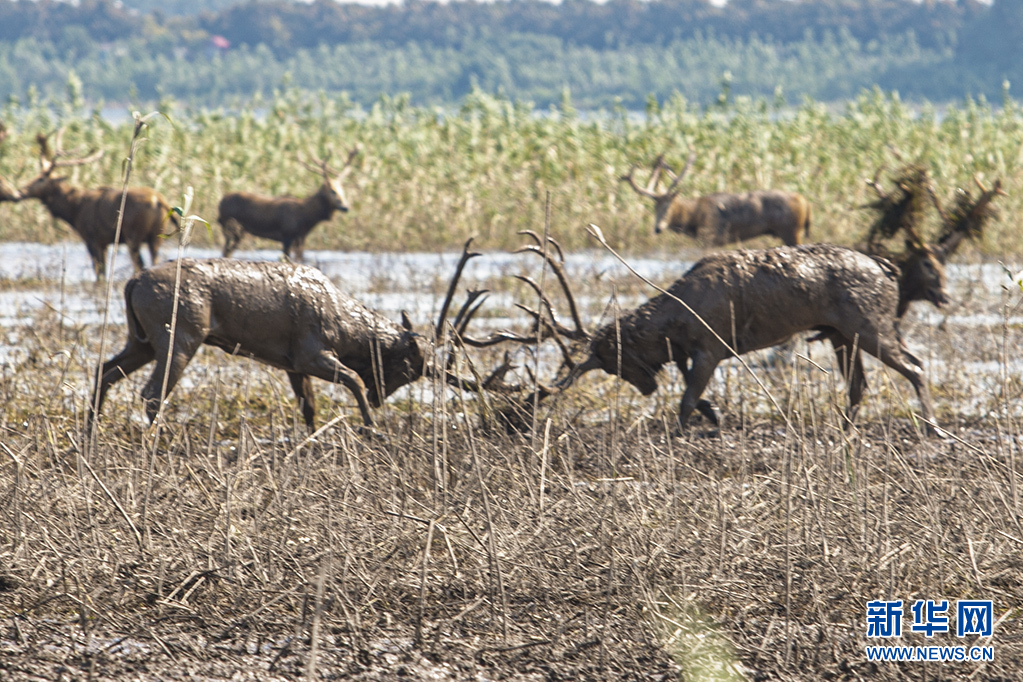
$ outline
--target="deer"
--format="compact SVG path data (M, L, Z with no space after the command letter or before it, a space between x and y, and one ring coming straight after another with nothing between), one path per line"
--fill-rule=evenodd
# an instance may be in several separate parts
M655 235L667 230L685 234L692 238L709 236L714 246L723 246L731 243L748 241L762 235L776 236L786 245L793 246L802 243L809 234L811 211L809 201L799 193L776 190L758 190L742 193L714 193L695 198L681 196L679 185L692 166L696 154L691 154L684 169L676 176L664 162L662 154L654 163L646 187L639 186L634 177L636 166L618 180L628 183L638 195L653 199L655 207ZM671 181L666 191L660 194L656 191L662 172L667 174Z
M350 151L347 160L339 172L328 166L329 159L315 159L315 163L308 163L300 156L299 161L304 167L322 177L322 182L316 192L302 199L289 196L269 197L251 193L237 192L224 195L219 203L218 216L225 238L223 257L230 257L237 248L246 233L282 243L283 253L290 259L293 249L296 261L303 261L305 239L311 230L320 223L331 219L335 211L347 212L350 208L341 182L351 171L353 161L360 151L358 145Z
M862 351L869 353L906 378L915 389L928 433L939 435L923 365L905 346L897 325L900 272L887 260L835 245L813 244L715 253L702 259L665 291L592 333L581 326L561 262L535 246L528 249L544 256L568 297L576 327L570 329L556 320L549 299L542 295L544 314L534 311L533 333L497 332L484 339L468 339L473 345L486 346L504 342L533 343L552 337L584 342L587 357L578 363L560 340L569 373L552 387L539 386L527 402L562 392L584 374L597 368L621 378L647 396L658 389L657 376L662 366L674 361L686 384L676 420L677 432L684 432L695 410L719 427L720 419L712 405L701 397L719 363L725 359L782 344L799 333L811 331L830 341L849 390L845 426L853 424L867 384L863 369ZM945 280L936 277L926 285L940 292ZM934 293L935 302L945 297Z
M66 222L84 241L92 261L97 280L103 280L106 275L106 255L108 247L114 244L118 217L121 208L123 191L119 188L103 187L89 190L71 185L66 178L53 176L56 170L95 162L103 156L103 152L94 150L85 157L68 158L60 148L64 129L56 131L53 154L48 150L48 136L41 133L36 136L40 149L40 173L20 191L23 199L34 198L40 200L52 216ZM150 188L137 187L128 189L124 201L124 213L118 243L126 244L136 273L145 267L140 253L142 244L147 244L152 264L156 263L165 224L169 221L177 225L178 219L165 198L157 191Z
M99 414L110 387L155 359L156 366L141 392L146 416L152 424L158 414L161 396L169 396L198 349L204 344L286 371L308 431L315 431L315 395L311 377L344 385L353 396L366 428L375 426L370 407L379 408L388 396L427 373L463 390L518 390L502 382L511 365L500 366L482 382L460 378L447 368L439 369L426 362L432 346L427 338L415 332L406 313L397 324L343 292L317 268L288 262L261 262L222 259L185 259L164 263L134 275L124 287L128 339L122 351L99 366L89 414L89 427ZM436 331L439 339L458 280L467 261L481 254L469 250L471 239L465 246L442 308ZM486 292L477 291L456 317L455 327L462 332L479 307L470 304Z

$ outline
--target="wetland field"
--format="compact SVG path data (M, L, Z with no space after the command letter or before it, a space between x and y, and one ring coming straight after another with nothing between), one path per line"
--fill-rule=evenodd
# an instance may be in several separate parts
M190 364L156 428L147 425L138 396L147 368L112 388L92 443L82 429L96 363L117 353L124 341L122 285L131 270L125 251L118 253L109 307L80 242L48 244L0 243L0 678L15 680L394 680L893 680L1016 680L1023 665L1023 538L1019 497L1023 415L1023 292L1011 278L1020 260L963 259L949 267L949 307L916 303L901 326L907 344L924 361L945 439L926 438L913 416L919 405L908 382L867 357L868 390L854 429L841 429L846 390L828 349L802 338L790 346L723 363L706 394L725 416L720 431L698 420L680 437L671 433L684 382L674 369L663 372L660 390L648 398L608 375L593 373L528 415L521 430L509 433L494 418L506 396L457 392L425 379L397 392L376 412L377 433L364 432L348 391L318 381L318 424L335 423L309 440L283 372L204 348ZM458 254L313 252L306 257L348 292L396 321L403 309L423 331L433 324ZM539 258L488 248L468 268L455 303L472 287L492 290L471 330L525 329L529 320L513 305L537 300L513 275L541 276ZM566 264L585 323L591 328L653 293L602 251L577 249ZM910 605L917 600L993 600L992 637L910 633ZM874 645L991 646L995 659L984 662L873 662L864 649ZM551 382L560 357L556 349L512 348L510 383ZM868 639L867 602L903 599L907 608L902 639ZM643 275L662 286L683 274L696 255L628 257ZM484 374L503 361L502 349L455 351L459 371ZM212 257L218 251L199 243L183 254ZM277 259L278 251L243 251L239 257Z
M152 428L138 399L147 368L114 386L91 438L84 428L95 369L124 345L123 285L132 270L122 249L107 286L95 283L84 245L34 200L0 204L0 679L5 680L829 680L1015 680L1023 669L1023 529L1019 471L1023 444L1023 232L1023 109L1012 98L915 109L875 89L838 108L808 101L793 109L737 96L702 110L680 98L649 104L646 112L576 112L568 98L547 112L476 91L450 110L416 107L403 97L385 97L365 110L347 100L289 90L220 110L198 110L162 101L133 156L131 184L151 187L214 224L220 197L231 190L307 196L320 181L301 166L298 156L339 159L359 145L344 186L352 208L311 232L305 257L343 289L396 322L403 310L429 338L462 244L471 235L483 255L470 262L455 300L456 310L470 288L491 290L469 331L526 330L538 296L515 275L542 280L559 312L567 305L537 257L515 253L520 231L549 225L567 250L566 267L584 324L591 330L654 293L589 238L583 226L595 222L642 275L663 286L681 276L709 243L653 231L653 204L619 181L634 165L645 180L659 154L676 171L694 151L686 194L771 187L803 193L813 210L809 241L862 245L873 217L861 208L905 166L921 165L946 208L979 184L1004 187L981 239L964 247L948 267L949 306L914 303L900 328L910 350L924 362L944 438L925 438L914 393L906 381L867 356L868 389L854 427L844 429L845 387L830 350L801 337L789 345L721 364L706 394L724 415L720 430L700 421L673 435L683 378L670 367L648 398L610 375L591 372L566 391L518 412L515 431L504 428L508 394L460 392L425 378L398 391L375 413L376 431L365 430L345 388L317 382L319 433L303 428L285 373L208 348L198 352ZM133 127L85 110L80 90L69 81L67 102L9 102L0 113L8 137L0 145L0 175L23 188L41 168L37 135L63 127L66 154L105 156L66 171L77 186L122 185ZM506 361L523 394L555 380L562 354L550 341L540 347L434 348L434 359L467 377L483 377ZM869 661L867 646L987 648L993 661ZM168 235L161 257L218 255L222 231L195 225L189 247ZM869 601L905 605L901 638L870 637ZM991 600L992 635L957 634L959 600ZM911 629L916 602L949 602L951 631L927 636ZM274 242L248 240L238 257L278 260ZM940 221L928 206L919 225L933 244Z

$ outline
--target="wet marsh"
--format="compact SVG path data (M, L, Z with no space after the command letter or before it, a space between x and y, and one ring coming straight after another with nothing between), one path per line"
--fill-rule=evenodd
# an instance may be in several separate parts
M684 437L670 436L683 382L672 369L649 398L607 375L590 375L556 400L544 401L523 432L506 433L491 418L503 396L461 394L424 380L400 391L378 412L380 435L358 433L358 414L347 390L319 383L319 419L339 421L308 443L284 373L207 348L195 358L172 397L161 429L147 427L138 397L146 369L113 388L93 444L81 429L95 363L120 349L124 332L121 287L129 262L122 250L106 332L101 334L105 288L96 285L82 245L62 246L0 244L0 670L11 679L161 679L295 678L516 680L697 679L713 670L715 679L1013 679L1023 664L1020 504L1022 293L998 264L962 264L950 268L951 306L943 312L918 302L903 324L903 334L927 370L945 440L924 440L910 415L917 409L910 385L868 357L869 388L855 430L841 430L846 390L827 350L813 343L746 356L783 415L737 362L723 363L707 394L726 417L719 434L698 421ZM995 601L994 663L868 663L864 655L866 600L989 598ZM393 320L405 308L420 329L432 325L457 255L311 253L306 256L347 291ZM539 275L539 259L489 251L470 263L456 304L469 287L493 290L472 330L525 326L514 302L536 303L514 274ZM650 292L601 252L575 252L567 264L587 325L645 299ZM560 358L556 350L513 351L514 381L530 383L528 368L549 382ZM689 264L652 258L635 261L646 276L663 285L681 274ZM466 355L481 374L500 362L500 350ZM933 642L911 633L900 644L962 644L952 634ZM277 259L268 251L241 256Z

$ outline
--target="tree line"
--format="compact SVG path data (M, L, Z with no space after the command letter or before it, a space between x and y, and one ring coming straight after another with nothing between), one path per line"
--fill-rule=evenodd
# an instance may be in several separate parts
M130 1L86 0L76 5L55 0L28 2L1 0L0 5L0 40L11 41L27 37L58 42L69 27L82 27L96 41L112 41L143 32L175 31L186 40L192 32L222 35L236 45L267 44L276 50L289 51L329 44L369 41L397 45L413 42L456 47L482 30L491 34L522 33L552 36L574 45L601 49L639 44L666 44L704 34L743 40L755 35L788 44L844 30L861 42L912 31L921 47L938 49L954 45L959 31L991 14L991 6L974 0L918 2L914 0L731 0L722 7L705 0L610 0L605 3L571 0L556 4L541 0L511 0L504 2L453 1L444 3L420 0L380 6L319 0L310 3L281 0L261 0L227 5L210 12L210 0ZM191 13L176 16L167 14L168 7ZM1012 0L999 0L996 5L1012 6Z
M973 0L731 0L722 7L703 0L614 0L601 4L589 0L484 2L407 0L399 5L371 6L322 0L308 3L273 0L221 6L184 0L83 1L76 5L64 2L0 0L0 97L59 94L72 70L91 98L124 99L129 86L140 100L168 96L220 102L226 97L269 93L289 80L293 86L349 91L356 100L373 99L381 93L409 92L419 102L453 102L476 87L545 104L558 101L565 87L585 106L640 105L651 92L663 99L677 89L696 102L712 103L724 87L753 96L843 98L876 84L914 98L945 100L971 95L998 96L1004 79L1019 80L1023 67L1015 57L1023 40L1023 1L997 0L991 5Z

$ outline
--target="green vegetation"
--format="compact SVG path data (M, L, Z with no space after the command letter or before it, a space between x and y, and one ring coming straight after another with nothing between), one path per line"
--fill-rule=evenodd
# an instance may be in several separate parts
M678 96L662 106L651 100L645 117L633 117L622 107L583 117L568 98L544 113L530 105L476 91L451 110L412 106L407 97L383 98L365 109L344 98L287 90L268 100L241 101L229 110L183 110L166 101L159 107L174 123L157 118L136 161L134 184L153 186L177 204L188 185L197 192L193 211L214 222L220 195L233 189L305 196L319 181L297 162L298 152L342 155L355 143L363 149L346 184L353 210L312 231L307 248L391 250L452 250L474 233L484 248L506 248L517 243L516 230L542 227L546 192L551 191L555 226L571 248L592 246L582 227L590 222L600 225L613 244L634 253L691 246L692 241L677 235L654 236L652 206L617 179L634 164L647 168L660 153L678 170L692 147L697 157L683 187L691 193L773 187L805 193L814 208L811 240L853 244L864 239L872 215L858 208L874 198L863 181L884 165L891 171L903 161L925 164L944 203L950 204L956 187L971 188L974 173L987 182L1000 177L1011 195L995 202L1002 215L989 225L983 248L989 253L1023 252L1023 244L1013 218L1020 210L1023 109L1007 95L998 109L981 98L939 111L930 106L918 111L879 90L865 91L838 112L810 100L793 109L721 92L722 104L700 109ZM105 148L103 161L71 171L74 182L87 186L120 184L122 159L131 135L131 123L115 124L97 114L80 115L81 93L72 81L68 102L7 107L2 116L12 133L0 157L0 173L23 184L36 167L35 133L67 125L66 149ZM37 202L0 206L0 239L54 241L67 235Z
M914 98L955 99L968 91L961 81L948 82L931 74L951 60L949 53L922 48L911 35L863 44L844 32L790 44L752 38L748 41L703 35L663 46L643 45L602 50L569 44L556 37L522 34L471 40L458 47L411 43L397 47L370 42L324 45L279 55L265 45L245 46L201 60L154 52L142 41L132 41L104 51L62 52L56 47L30 39L0 45L0 92L26 97L33 85L45 95L58 95L70 71L80 78L89 93L98 99L124 101L130 83L135 99L152 102L165 95L201 103L228 103L232 97L249 98L252 93L270 93L284 82L305 89L347 93L355 102L370 104L382 93L408 93L415 103L444 104L454 103L475 87L546 106L559 101L563 88L571 90L578 106L589 109L620 103L631 109L641 109L648 94L682 92L694 102L713 103L725 76L736 93L771 97L776 90L796 101L804 95L827 101L848 99L873 83ZM965 80L981 92L983 84L965 74Z
M845 100L875 85L914 101L953 101L969 96L997 97L1003 80L1023 80L1022 64L1014 57L1023 35L1023 13L1007 0L993 3L917 2L913 0L731 0L724 9L704 0L674 0L549 3L541 0L498 2L413 2L377 7L323 0L315 2L249 2L199 14L186 0L156 8L140 0L134 10L104 1L78 4L0 0L0 101L11 95L26 99L32 88L45 95L56 95L73 71L93 98L111 101L154 101L166 95L208 107L290 86L346 94L367 107L381 94L409 93L414 103L451 105L478 88L546 106L557 103L563 88L569 88L581 109L622 105L638 109L651 92L663 102L677 91L696 104L712 103L725 76L736 94L770 97L778 89L794 103L806 96L823 101Z

